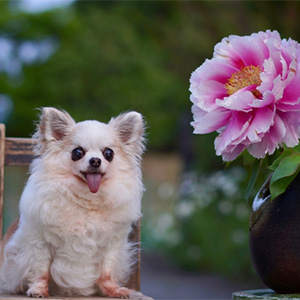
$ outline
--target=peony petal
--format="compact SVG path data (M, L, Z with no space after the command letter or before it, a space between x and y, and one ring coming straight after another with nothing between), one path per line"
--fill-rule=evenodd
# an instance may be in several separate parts
M263 66L264 71L260 74L260 78L262 81L262 83L257 88L258 91L262 94L263 94L267 91L268 91L272 90L273 86L273 82L274 78L278 75L276 71L276 68L274 62L270 57L269 59L265 60Z
M214 50L214 59L222 59L228 63L236 68L236 70L240 70L244 65L240 58L239 54L236 51L232 46L231 42L230 44L230 38L233 36L229 37L223 38L221 42L215 45Z
M210 112L209 113L202 110L198 107L194 105L192 107L192 112L194 117L194 121L190 124L194 127L194 133L201 133L199 134L209 133L217 130L225 126L230 118L232 113L230 111L226 110L218 110Z
M231 122L223 133L223 134L218 136L215 140L216 155L222 155L224 160L229 161L233 159L243 151L248 146L252 149L252 145L260 144L265 135L270 129L271 126L274 122L274 110L269 107L265 107L265 108L257 110L253 117L249 114L243 114L241 113L237 114L235 119L233 118ZM264 150L261 152L261 148L256 149L256 146L254 149L255 155L266 155L261 153L265 153ZM239 133L238 135L237 130L240 129Z
M253 118L250 125L245 134L250 142L256 142L261 140L261 133L265 134L265 133L269 131L270 127L274 124L275 110L274 105L273 108L269 106L268 106L256 110Z
M216 100L218 98L223 98L226 94L227 96L227 92L225 89L223 84L216 81L207 81L203 82L200 82L196 88L191 88L192 94L190 100L196 105L200 108L206 111L211 111L217 109Z
M284 104L284 103L282 104L280 103L276 105L278 111L287 112L291 111L289 112L296 111L294 112L300 111L300 98L298 98L296 103L294 104Z
M251 105L255 98L253 94L249 91L247 91L247 89L251 89L253 90L252 86L251 86L237 92L228 97L226 97L223 99L217 99L216 102L217 105L226 108L230 110L239 111L243 111L247 112L252 110L252 109Z
M251 105L252 108L260 108L268 106L272 104L274 104L275 100L274 94L268 91L263 94L263 98L261 99L254 99L253 103Z
M290 63L289 68L287 72L287 76L284 78L283 79L285 83L286 86L288 86L294 79L298 73L299 72L298 67L299 69L298 63L296 59L295 59Z
M257 35L252 35L248 37L235 37L231 39L230 40L230 44L231 42L232 46L240 56L241 61L243 61L244 66L251 66L249 65L258 66L262 66L265 59L269 58L269 50L265 43L263 39L262 39Z
M253 65L255 66L262 65L265 59L269 58L269 50L265 43L268 38L276 38L280 40L279 32L273 31L263 32L255 33L250 36L246 36L240 37L241 36L232 35L228 37L222 39L222 41L215 46L214 51L214 58L220 58L227 59L230 63L232 65L239 69L243 67Z
M291 62L290 63L289 58L287 61L287 58L284 58L283 53L280 53L280 61L282 65L281 77L283 81L284 80L287 78L288 74L288 66L289 66Z
M266 156L266 154L272 155L274 152L279 146L286 133L286 129L284 123L278 115L275 115L274 120L274 125L270 128L269 132L266 133L260 142L254 143L249 145L247 149L249 153L253 156L257 158L262 158Z
M222 153L222 157L223 161L232 161L237 158L237 156L241 154L246 148L246 145L240 144L239 145L231 146L232 147L228 146Z
M281 76L279 75L274 79L273 83L273 87L272 92L274 94L275 100L276 101L282 98L285 86L285 83L281 80Z
M199 67L192 73L190 81L192 86L193 86L193 84L197 85L201 81L212 80L220 82L225 83L227 82L228 78L230 78L232 74L233 73L239 70L233 66L228 62L222 59L208 59Z
M286 133L282 141L286 146L291 147L298 145L300 136L300 116L299 112L285 112L287 113L282 112L278 112L278 115L284 123L286 129Z
M284 40L282 40L281 47L280 47L282 59L284 60L289 68L290 69L292 64L296 64L295 67L297 67L297 54L298 50L296 49L299 47L297 42L290 39L288 41Z
M300 93L300 72L298 72L298 73L295 77L284 90L282 98L279 102L278 105L278 109L282 109L283 110L286 105L292 105L292 106L299 103Z
M249 120L250 124L248 127L240 137L232 142L233 145L237 145L241 143L248 146L249 144L253 143L260 142L265 133L269 131L270 127L273 125L274 121L275 110L273 105L273 109L272 107L265 107L261 109L255 110L252 113L252 117L250 121Z
M282 56L280 51L281 41L278 40L273 38L270 38L265 41L265 42L269 49L270 55L269 59L272 61L275 68L275 73L277 74L281 74L282 72L282 68L283 68L281 60Z
M206 60L204 64L198 68L195 72L192 73L190 80L190 91L192 94L191 101L202 109L206 111L211 111L216 109L217 107L215 103L217 98L223 98L227 95L227 91L225 88L225 84L230 77L233 72L236 72L236 69L229 65L219 60Z
M221 156L224 150L235 141L239 139L242 136L249 126L253 115L242 112L234 112L227 127L223 130L223 132L219 134L215 140L215 144L216 154Z

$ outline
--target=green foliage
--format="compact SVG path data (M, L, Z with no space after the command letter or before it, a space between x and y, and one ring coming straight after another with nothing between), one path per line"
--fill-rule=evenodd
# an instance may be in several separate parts
M254 275L251 265L248 240L249 222L249 208L246 202L241 200L245 191L247 180L245 170L239 167L233 167L227 170L222 170L209 174L201 175L195 172L185 173L180 185L180 194L174 209L174 215L164 212L148 215L143 224L143 236L147 245L167 252L177 264L184 268L192 270L211 270L232 277Z
M259 173L259 172L261 169L262 160L254 160L252 167L251 173L248 184L247 188L245 192L245 197L248 202L251 193L252 192L258 177Z
M270 183L270 187L271 199L273 199L284 192L289 184L290 184L299 172L300 170L300 153L293 153L291 149L287 149L270 167L274 172L271 178Z
M21 12L15 8L17 1L1 1L0 35L11 40L14 46L15 59L18 60L18 52L23 42L50 39L55 46L55 52L45 61L37 61L29 64L23 63L22 72L13 76L0 71L0 93L8 94L14 101L14 112L9 121L7 134L27 136L32 133L32 121L37 117L35 108L50 105L61 107L71 112L77 120L93 118L105 121L124 110L136 109L145 115L149 127L148 134L150 148L163 149L174 149L178 146L179 122L182 114L190 111L189 91L188 90L190 73L206 59L212 57L213 47L224 36L231 34L248 34L254 31L277 28L285 36L291 36L296 39L299 31L297 26L290 27L297 23L297 16L293 13L300 5L296 2L267 2L233 1L173 2L163 1L145 2L123 1L78 1L68 8L36 14ZM220 160L204 151L206 157L196 155L207 141L206 137L190 137L196 147L195 154L202 169L221 168ZM186 122L190 122L192 118L191 113Z
M270 189L271 199L275 198L284 192L288 186L298 174L300 170L300 146L298 145L293 148L289 148L285 147L283 149L276 150L274 154L263 159L255 159L248 154L247 151L243 152L243 159L244 165L250 169L250 176L248 182L248 186L245 193L247 202L253 196L253 192L262 184L261 180L266 178L270 176ZM273 174L269 174L268 170L271 170ZM259 184L256 182L259 181Z

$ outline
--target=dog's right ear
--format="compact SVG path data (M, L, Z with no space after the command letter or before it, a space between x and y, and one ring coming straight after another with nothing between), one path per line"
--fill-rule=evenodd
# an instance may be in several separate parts
M33 137L37 139L38 144L36 150L41 154L45 149L46 145L50 142L60 141L64 139L68 134L72 130L76 123L68 113L51 107L45 107L41 109L41 113L39 122L37 125L37 130Z
M38 126L39 128L40 134L44 139L48 141L53 140L62 140L67 134L74 125L75 127L75 122L72 118L67 112L63 111L54 108L48 107L44 107L42 111L40 118L40 122Z

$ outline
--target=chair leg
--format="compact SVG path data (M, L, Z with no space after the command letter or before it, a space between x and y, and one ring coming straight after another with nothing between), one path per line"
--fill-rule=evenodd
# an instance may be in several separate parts
M0 240L2 240L3 224L3 207L4 189L4 176L5 156L5 126L4 124L0 124Z

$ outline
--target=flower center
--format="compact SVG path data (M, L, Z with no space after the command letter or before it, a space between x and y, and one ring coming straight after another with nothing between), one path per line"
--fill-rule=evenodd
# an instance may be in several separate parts
M262 71L261 67L260 66L254 67L256 66L248 66L243 68L242 67L241 71L238 71L232 74L231 78L229 79L225 85L228 94L231 95L243 88L247 87L251 85L259 86L262 82L259 75ZM256 98L258 98L262 96L260 92L256 89L255 89L251 91Z

